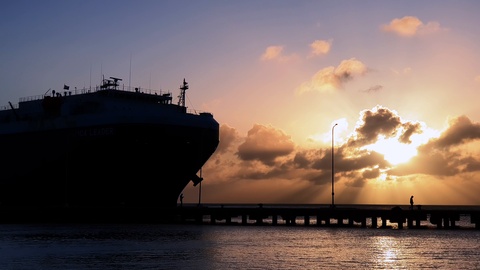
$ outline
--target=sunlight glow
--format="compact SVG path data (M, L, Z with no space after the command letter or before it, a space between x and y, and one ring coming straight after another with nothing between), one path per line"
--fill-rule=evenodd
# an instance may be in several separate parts
M415 134L410 137L411 141L409 144L401 143L399 137L400 135L391 138L379 137L377 141L373 144L364 147L364 149L377 152L383 155L386 160L393 165L397 165L399 164L408 162L414 157L418 154L417 149L419 146L426 143L431 139L439 136L440 132L433 129L429 129L424 126L422 134Z
M331 144L332 138L331 134L332 136L331 127L333 127L336 123L337 125L334 134L334 141L335 145L341 145L345 142L346 136L345 138L345 134L348 130L348 122L346 118L340 118L332 122L328 131L322 134L312 136L309 138L319 141L324 141L322 142L328 145Z
M386 160L393 165L396 165L407 162L413 157L417 154L417 145L411 144L405 144L401 143L395 138L391 138L387 139L383 138L378 140L375 144L369 145L365 147L368 150L374 151L384 155L385 160Z

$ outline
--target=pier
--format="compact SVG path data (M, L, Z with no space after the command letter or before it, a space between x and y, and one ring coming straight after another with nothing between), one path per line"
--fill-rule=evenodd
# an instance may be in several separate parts
M113 223L117 224L128 223L143 223L158 224L163 223L188 224L256 226L308 226L331 227L381 228L412 229L430 228L443 229L469 229L480 230L480 206L464 206L422 207L418 206L412 209L407 206L400 207L343 205L335 207L312 205L198 205L191 204L168 208L156 207L147 208L123 207L87 208L65 207L43 208L22 208L0 207L0 224L11 223Z
M400 229L406 228L413 229L432 227L439 229L462 229L459 223L461 216L470 220L471 227L480 231L480 210L468 208L442 209L432 209L417 207L411 209L407 208L395 207L388 209L371 207L367 208L345 207L288 207L266 206L260 204L256 207L214 206L203 207L199 206L183 206L178 208L176 212L177 222L185 223L239 225L265 225L276 226L280 225L293 226L355 227L366 228L381 228L394 227Z

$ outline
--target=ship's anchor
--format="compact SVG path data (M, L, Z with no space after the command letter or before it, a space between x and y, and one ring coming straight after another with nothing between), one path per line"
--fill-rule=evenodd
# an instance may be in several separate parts
M203 177L200 177L196 175L195 174L191 180L193 182L193 186L196 186L203 181Z

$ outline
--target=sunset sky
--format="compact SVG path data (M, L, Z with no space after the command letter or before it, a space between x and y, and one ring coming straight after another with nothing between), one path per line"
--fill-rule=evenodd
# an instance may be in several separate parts
M49 89L62 89L63 85L80 88L98 85L103 75L122 78L124 85L170 91L177 97L183 78L188 82L187 105L189 109L211 112L220 124L220 146L202 170L202 203L331 203L332 133L333 128L335 151L335 203L340 204L408 204L411 194L418 205L480 205L480 5L480 1L358 1L250 0L240 1L92 0L3 0L0 9L0 106L16 103L20 97L44 94ZM184 202L197 203L199 188L189 184L184 191Z

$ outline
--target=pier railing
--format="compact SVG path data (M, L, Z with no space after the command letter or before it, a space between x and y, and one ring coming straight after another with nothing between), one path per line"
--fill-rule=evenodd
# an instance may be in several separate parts
M431 227L439 229L469 229L480 230L480 208L431 209L427 208L403 209L399 207L394 207L390 209L370 207L369 208L347 207L280 207L259 205L255 207L243 206L225 206L213 207L198 205L185 205L174 207L57 207L10 207L0 206L0 223L45 223L92 223L158 223L227 225L298 226L379 228L417 229Z
M199 207L191 206L189 207L180 207L177 216L181 222L189 222L207 224L225 224L254 225L296 225L299 219L303 225L325 226L364 227L380 228L393 227L400 229L405 227L410 228L425 228L431 225L437 228L446 228L450 229L461 228L458 223L461 217L467 217L475 229L480 229L480 210L462 209L451 209L447 210L437 209L404 209L400 208L384 209L366 209L351 207L337 207L333 208L327 207L322 208L302 207L297 208L273 207L266 207L260 206L255 208L249 207Z

